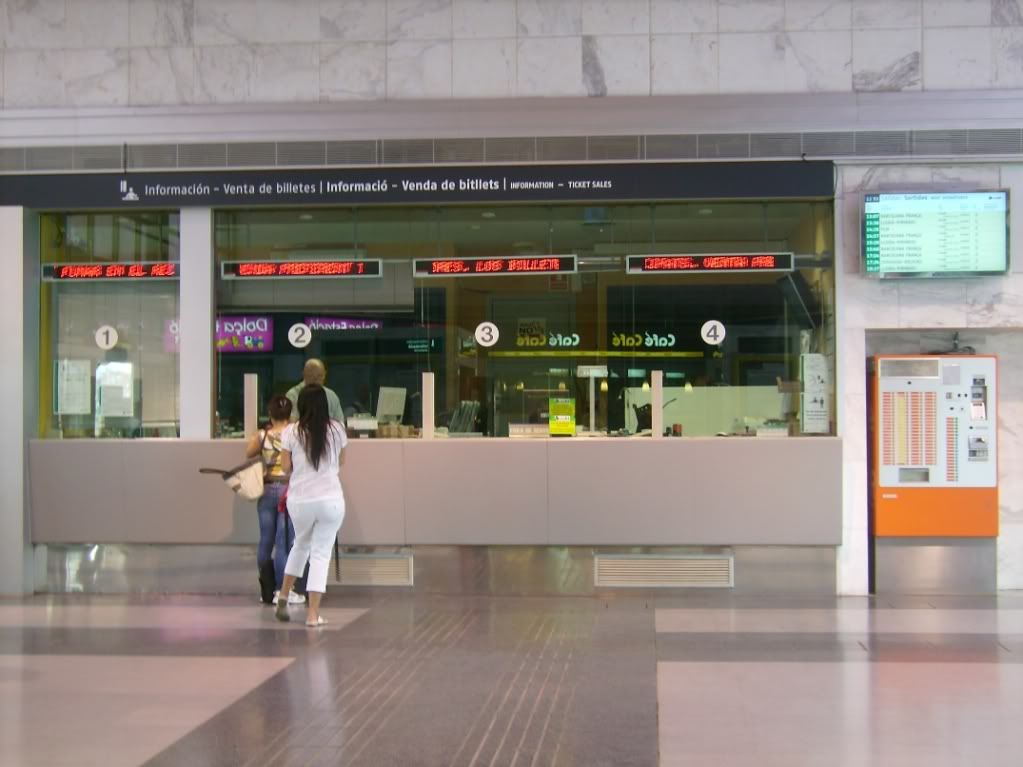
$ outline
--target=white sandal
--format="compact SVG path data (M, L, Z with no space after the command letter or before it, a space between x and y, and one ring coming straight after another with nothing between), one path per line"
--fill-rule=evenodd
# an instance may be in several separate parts
M319 628L325 626L329 621L321 616L318 616L317 621L306 621L305 626L311 628Z

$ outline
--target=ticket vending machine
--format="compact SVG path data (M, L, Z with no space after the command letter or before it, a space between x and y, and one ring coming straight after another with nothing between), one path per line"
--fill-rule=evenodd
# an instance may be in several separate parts
M995 538L998 534L997 413L997 359L992 356L948 356L879 356L875 358L875 393L872 417L875 437L873 482L874 534L877 538Z

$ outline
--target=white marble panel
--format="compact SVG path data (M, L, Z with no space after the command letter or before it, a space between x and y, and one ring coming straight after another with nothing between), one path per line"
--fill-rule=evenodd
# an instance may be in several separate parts
M908 191L931 187L934 177L934 171L931 166L919 165L876 165L874 166L859 166L859 173L850 168L843 169L843 177L847 180L846 191L853 194L862 194L873 191Z
M790 30L847 30L851 28L852 22L852 0L785 0L785 29Z
M321 98L328 101L382 99L386 97L386 69L387 47L384 42L348 42L337 44L323 44L320 48L320 76Z
M928 90L969 89L984 89L990 87L992 80L992 51L991 30L986 28L952 28L926 29L923 33L923 87Z
M850 92L852 88L852 41L850 31L805 31L787 33L788 49L786 59L786 90L801 92Z
M65 43L66 47L95 48L106 48L127 47L131 43L130 24L130 0L88 0L84 2L68 2L66 11L65 32Z
M63 47L66 43L66 0L7 0L7 49L51 49Z
M215 46L195 48L195 103L243 103L248 99L253 66L252 48L248 46Z
M514 38L517 33L516 0L454 0L452 11L453 17L453 35L454 39L467 38L486 38L495 39Z
M618 95L650 95L650 44L648 35L627 36L584 36L582 43L582 62L584 83L590 96Z
M4 77L4 104L7 108L53 106L63 106L65 102L65 93L63 52L59 50L7 50L5 54Z
M922 19L924 27L955 27L990 26L992 17L992 0L925 0L922 4Z
M582 0L517 0L518 32L519 37L568 36L580 35L582 31ZM522 58L520 50L520 62Z
M515 97L517 42L515 38L501 39L456 39L453 43L453 97L458 98Z
M270 45L253 47L253 72L249 92L252 102L318 101L320 95L319 70L320 63L318 45Z
M866 393L865 364L866 351L865 344L865 330L861 328L845 328L839 331L842 345L841 352L841 358L838 364L837 374L842 381L844 396L856 396L861 397Z
M866 403L866 395L864 390L859 392L847 392L842 398L839 404L843 411L843 461L845 465L850 461L866 465L867 460Z
M65 51L65 93L68 104L76 106L96 105L101 106L111 106L127 104L129 100L130 58L128 49L71 49Z
M582 39L578 37L519 39L517 57L517 92L519 96L586 96L582 73Z
M673 34L669 35L653 35L651 42L651 91L655 94L697 94L718 92L718 34Z
M974 187L980 189L996 189L1001 188L1002 179L1000 166L995 165L945 165L931 166L932 176L932 183L947 188L954 186L962 187Z
M192 102L195 88L195 70L193 48L133 48L130 52L130 83L129 100L132 105L171 105L188 104Z
M452 38L452 0L387 0L387 38L392 41L411 40L443 40Z
M868 588L868 546L868 478L866 462L854 461L843 458L843 544L837 548L837 592L842 595L866 595ZM854 428L865 433L865 423L855 423Z
M194 0L131 0L130 17L130 43L135 46L183 46L192 44Z
M998 327L1023 327L1023 275L1010 275L1005 277L997 277L974 279L968 281L966 287L967 311L966 326L979 328Z
M787 42L785 33L756 33L720 34L719 39L719 90L723 93L754 93L777 92L784 90L786 70Z
M270 43L311 42L318 41L320 33L320 0L218 0L214 2L195 2L194 37L195 43L200 46L254 43Z
M992 85L996 88L1018 88L1023 87L1023 27L1006 27L991 29L992 41Z
M899 327L898 299L899 295L898 283L890 280L848 274L843 277L843 293L841 297L843 310L843 325L849 329L894 328Z
M1023 25L1023 7L1020 0L991 0L991 24L996 27L1007 26L1016 26Z
M857 91L900 91L921 89L921 33L919 29L899 30L855 31L853 37L853 88Z
M387 75L386 90L388 98L450 98L452 93L452 43L448 41L398 41L387 44Z
M758 32L763 33L783 30L785 21L785 0L718 0L718 30L722 33L747 32Z
M683 2L676 0L651 0L650 6L651 20L651 33L661 35L687 33L714 33L718 31L718 15L717 0L687 0Z
M207 46L257 42L261 40L262 21L256 7L258 0L221 0L215 3L199 0L194 10L193 33L194 42L198 46Z
M921 0L853 0L853 28L858 29L886 29L917 28L921 27Z
M966 303L966 287L963 280L902 280L898 282L898 302L899 328L941 328L945 327L960 328L966 325L967 312Z
M387 4L376 0L322 0L320 7L320 38L326 42L337 40L362 41L384 41L387 33Z
M320 0L256 0L256 10L262 17L261 39L265 42L276 44L299 42L318 42L320 38Z
M651 34L649 3L635 0L592 0L582 4L581 25L582 35L602 35Z

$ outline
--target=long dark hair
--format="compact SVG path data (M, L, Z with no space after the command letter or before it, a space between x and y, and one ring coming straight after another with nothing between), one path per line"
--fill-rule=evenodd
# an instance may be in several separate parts
M318 470L321 459L327 454L329 433L332 428L326 393L322 386L308 383L300 392L297 399L299 417L297 428L306 456L314 469Z

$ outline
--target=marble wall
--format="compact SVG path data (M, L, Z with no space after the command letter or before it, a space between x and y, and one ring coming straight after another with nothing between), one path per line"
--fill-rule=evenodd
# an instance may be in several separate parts
M0 103L5 108L213 104L439 98L470 98L803 92L906 91L1023 87L1023 0L0 0Z
M837 271L839 355L840 428L844 445L844 542L839 555L839 592L856 595L866 592L867 532L866 356L876 352L883 338L885 352L920 353L950 347L954 331L959 331L961 344L999 356L999 433L1000 527L997 576L999 589L1023 589L1023 475L1016 469L1023 461L1023 371L1023 256L1023 205L1011 204L1009 257L1015 259L1010 275L982 279L882 281L862 276L860 265L860 214L865 191L931 189L1009 189L1011 201L1023 199L1023 166L992 164L841 166L836 202L838 267Z

